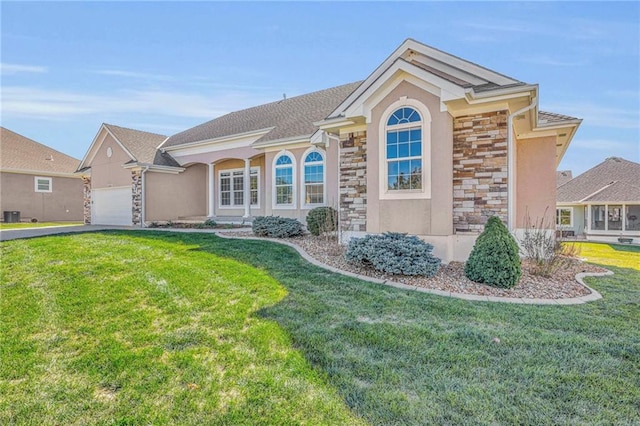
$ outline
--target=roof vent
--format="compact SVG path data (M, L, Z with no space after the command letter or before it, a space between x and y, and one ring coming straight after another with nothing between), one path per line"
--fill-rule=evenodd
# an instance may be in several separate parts
M567 135L567 133L562 133L557 136L561 137L566 137Z
M52 155L50 155L49 158L46 158L47 161L54 161L54 159Z

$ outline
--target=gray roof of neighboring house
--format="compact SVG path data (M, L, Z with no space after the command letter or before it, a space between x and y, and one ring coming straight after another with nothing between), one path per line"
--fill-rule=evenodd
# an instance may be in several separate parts
M157 148L166 138L166 136L122 127L110 124L104 123L104 125L135 158L135 161L142 163L166 166L172 166L179 167L179 164L168 154L159 152Z
M43 174L52 173L74 173L80 162L81 161L5 128L0 126L0 169L7 170L5 169L39 172Z
M566 170L564 171L557 171L556 178L557 187L567 182L573 178L571 170Z
M596 201L624 202L635 201L640 202L640 164L617 157L610 157L603 162L561 185L557 189L557 201L564 203L587 201Z
M164 144L163 148L207 140L274 127L257 142L264 142L301 136L306 137L310 136L318 129L312 123L322 120L362 83L355 82L254 107L230 113L171 136Z

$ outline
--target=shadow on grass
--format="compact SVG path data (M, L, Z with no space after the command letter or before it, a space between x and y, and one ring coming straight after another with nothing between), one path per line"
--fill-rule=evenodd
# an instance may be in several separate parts
M640 316L640 271L605 266L615 272L614 277L590 278L588 282L605 295L604 300L576 306L544 306L473 302L386 287L335 274L305 262L291 247L265 241L229 240L206 234L136 232L142 238L156 238L194 246L198 250L244 262L267 272L288 290L288 295L278 303L257 312L258 316L276 321L291 337L294 347L334 386L351 409L373 424L532 424L639 423L640 387L636 378L640 367L640 332L636 326Z
M625 252L640 253L640 245L631 245L611 244L605 244L612 248L613 250L618 251Z

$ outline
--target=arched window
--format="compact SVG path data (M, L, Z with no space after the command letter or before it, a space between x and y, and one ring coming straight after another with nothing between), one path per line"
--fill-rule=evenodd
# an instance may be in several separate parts
M422 117L416 109L409 107L403 107L395 110L388 118L385 129L386 138L385 143L386 151L387 191L400 191L423 190L423 150Z
M292 157L286 152L275 158L274 169L275 201L275 205L281 205L290 206L294 204L294 163Z
M325 178L324 167L324 157L322 153L316 150L307 153L304 159L304 203L307 205L319 205L324 204L324 182Z

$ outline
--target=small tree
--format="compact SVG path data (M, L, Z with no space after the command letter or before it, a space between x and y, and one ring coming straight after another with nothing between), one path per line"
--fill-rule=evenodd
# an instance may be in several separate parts
M518 245L516 241L498 217L491 217L486 224L485 228L476 241L465 267L465 274L470 280L499 287L510 288L516 285L522 273Z

